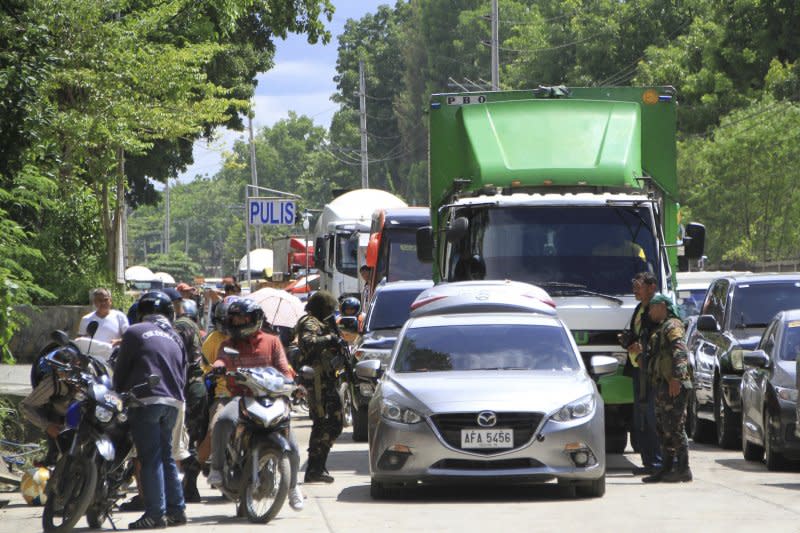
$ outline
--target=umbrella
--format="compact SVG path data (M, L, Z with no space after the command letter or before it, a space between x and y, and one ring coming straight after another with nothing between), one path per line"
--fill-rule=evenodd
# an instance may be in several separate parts
M301 316L305 314L304 304L295 296L283 290L266 287L258 290L247 297L259 304L264 312L266 322L274 326L294 327Z

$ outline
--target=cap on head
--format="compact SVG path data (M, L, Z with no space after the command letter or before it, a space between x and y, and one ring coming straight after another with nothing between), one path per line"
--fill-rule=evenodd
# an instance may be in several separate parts
M184 282L180 282L175 288L177 291L181 292L192 291L193 289L190 285Z

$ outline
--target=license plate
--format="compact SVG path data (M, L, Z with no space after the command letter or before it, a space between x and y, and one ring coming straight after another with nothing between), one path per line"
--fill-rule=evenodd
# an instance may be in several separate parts
M509 429L500 429L495 428L491 429L461 429L461 447L464 449L494 449L513 448L513 430Z

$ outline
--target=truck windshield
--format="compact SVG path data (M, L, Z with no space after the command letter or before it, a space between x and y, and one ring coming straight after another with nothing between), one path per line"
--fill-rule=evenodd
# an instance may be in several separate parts
M343 274L353 277L357 276L357 262L359 241L356 233L338 233L336 236L337 245L336 266L337 270Z
M448 279L510 279L541 285L553 295L585 294L589 291L609 295L631 294L631 277L642 271L659 272L659 256L648 208L625 206L530 206L510 207L461 210L457 215L469 218L469 252L464 255L466 242L454 247L448 274Z
M380 247L389 252L387 256L381 253L377 266L378 272L382 274L379 279L386 277L388 282L407 280L432 279L431 265L420 262L417 256L416 237L416 228L408 228L406 229L385 230Z

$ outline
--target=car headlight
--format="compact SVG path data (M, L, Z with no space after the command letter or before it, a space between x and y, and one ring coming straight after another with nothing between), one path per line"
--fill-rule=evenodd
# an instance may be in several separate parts
M744 350L736 349L731 351L730 355L730 359L731 365L733 369L739 371L743 371L744 368L743 359Z
M95 409L95 415L96 419L102 423L107 423L112 419L113 415L113 411L101 405L97 405Z
M792 402L796 403L798 399L798 390L793 388L779 387L775 387L776 394L780 400L783 400L788 402Z
M381 409L382 416L388 420L408 424L415 424L422 421L422 417L414 411L410 409L402 407L396 403L389 400L384 400Z
M566 422L572 420L583 418L589 416L594 412L596 404L594 394L589 394L564 406L551 416L552 419L559 422Z

